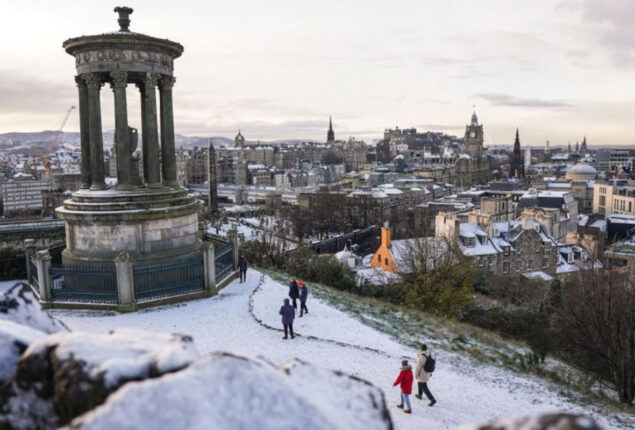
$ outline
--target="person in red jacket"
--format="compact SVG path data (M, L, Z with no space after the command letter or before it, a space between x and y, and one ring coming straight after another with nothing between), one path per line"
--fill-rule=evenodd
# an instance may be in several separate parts
M401 370L399 375L393 384L393 386L400 385L401 391L401 403L396 407L403 409L405 413L411 414L411 405L409 400L409 396L412 392L413 380L413 376L412 367L409 365L407 360L403 360ZM405 403L405 409L403 408Z

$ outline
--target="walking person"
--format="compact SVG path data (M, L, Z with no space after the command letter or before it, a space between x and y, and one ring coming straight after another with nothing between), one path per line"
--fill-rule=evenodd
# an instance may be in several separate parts
M284 327L285 337L284 335L283 339L288 339L289 332L292 339L295 337L293 331L293 323L295 316L295 309L290 304L288 298L284 298L284 303L280 309L279 313L282 317L282 323Z
M297 309L297 304L296 300L297 300L299 296L299 292L298 283L297 283L295 278L291 278L291 281L289 287L289 296L292 300L294 310L295 309Z
M240 282L242 283L246 281L246 274L248 266L248 265L247 261L243 255L241 255L239 261L238 266L240 273Z
M301 279L298 283L299 287L299 297L301 305L300 316L301 318L305 312L308 314L308 308L306 307L306 303L308 296L308 288Z
M396 380L394 381L393 386L400 385L401 393L401 402L397 407L404 410L404 413L411 414L411 406L409 396L412 393L413 377L412 367L409 365L407 360L403 360L402 363L401 370Z
M417 362L415 368L415 377L418 383L418 394L414 395L419 399L422 400L422 394L425 393L429 401L429 406L433 406L436 402L436 400L428 388L427 384L434 370L434 359L432 359L431 355L427 350L427 345L422 343L420 350L417 355Z

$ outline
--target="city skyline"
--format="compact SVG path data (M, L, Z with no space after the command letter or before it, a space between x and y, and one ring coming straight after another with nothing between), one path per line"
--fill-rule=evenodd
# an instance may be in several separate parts
M325 140L331 114L336 138L345 139L350 136L370 140L381 137L384 128L409 127L441 131L461 136L474 106L484 127L485 142L490 145L512 145L516 127L520 127L522 145L541 146L548 139L554 147L581 140L586 135L590 146L635 144L629 134L630 112L635 111L635 89L629 82L635 63L635 33L629 26L635 15L635 4L622 1L595 2L588 0L540 1L508 8L505 2L491 0L474 4L456 0L439 5L404 1L391 3L350 1L307 4L275 1L264 4L204 2L190 2L185 6L171 6L170 2L132 1L131 31L172 39L185 45L185 52L175 68L175 132L185 135L233 136L240 128L249 140L298 139ZM67 108L77 104L77 90L69 76L75 64L60 46L67 38L117 30L114 1L109 6L67 2L54 8L39 0L4 6L11 18L0 31L3 40L12 42L0 46L2 57L9 60L0 71L0 97L3 101L0 132L57 129ZM113 101L109 87L101 89L104 130L113 129ZM131 90L128 95L130 124L139 128L139 101ZM74 112L64 130L78 131L78 115Z

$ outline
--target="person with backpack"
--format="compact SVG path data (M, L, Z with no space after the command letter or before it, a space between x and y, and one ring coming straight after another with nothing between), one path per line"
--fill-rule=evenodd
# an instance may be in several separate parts
M279 313L282 317L282 323L284 327L284 331L285 335L282 339L287 339L290 331L291 339L295 338L293 330L293 323L295 316L295 309L290 304L288 298L285 298L282 306L280 309Z
M395 381L394 380L393 386L400 385L401 393L401 403L397 407L404 410L404 413L411 414L411 405L409 399L409 395L412 393L413 377L412 367L409 365L407 360L403 360L399 375Z
M297 309L297 303L296 301L299 297L299 292L298 283L297 283L295 278L291 278L291 281L289 287L289 296L292 300L294 310L295 309Z
M300 317L302 317L304 312L308 314L308 308L306 307L306 303L308 296L308 288L301 279L298 283L299 288L300 292L299 293L299 297L301 305Z
M425 393L429 401L430 401L429 406L433 406L436 402L436 400L431 393L427 385L428 382L435 368L435 360L427 350L427 345L422 343L421 350L417 355L417 362L415 368L415 377L418 383L418 393L414 396L421 400L422 398L422 394Z

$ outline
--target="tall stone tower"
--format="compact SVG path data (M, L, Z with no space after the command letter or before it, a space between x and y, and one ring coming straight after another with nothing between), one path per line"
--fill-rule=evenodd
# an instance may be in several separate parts
M586 136L584 136L582 143L580 147L580 153L585 154L587 151L587 147Z
M510 174L517 178L524 178L524 164L522 156L521 151L519 136L519 132L518 128L517 128L512 157L511 164L511 170Z
M329 129L327 133L327 143L333 143L335 140L333 127L332 129L332 119L330 116L329 121Z
M218 210L217 179L216 159L215 150L212 141L210 140L208 151L208 185L209 207L209 213L210 217L214 217Z
M235 139L235 146L238 150L238 158L236 166L235 177L235 181L236 185L244 186L247 185L247 162L245 154L244 144L245 140L240 131L240 129Z
M483 154L483 126L479 125L477 116L475 112L474 112L471 118L470 124L466 126L465 137L464 135L465 149L466 153L475 158L478 159L482 158Z

